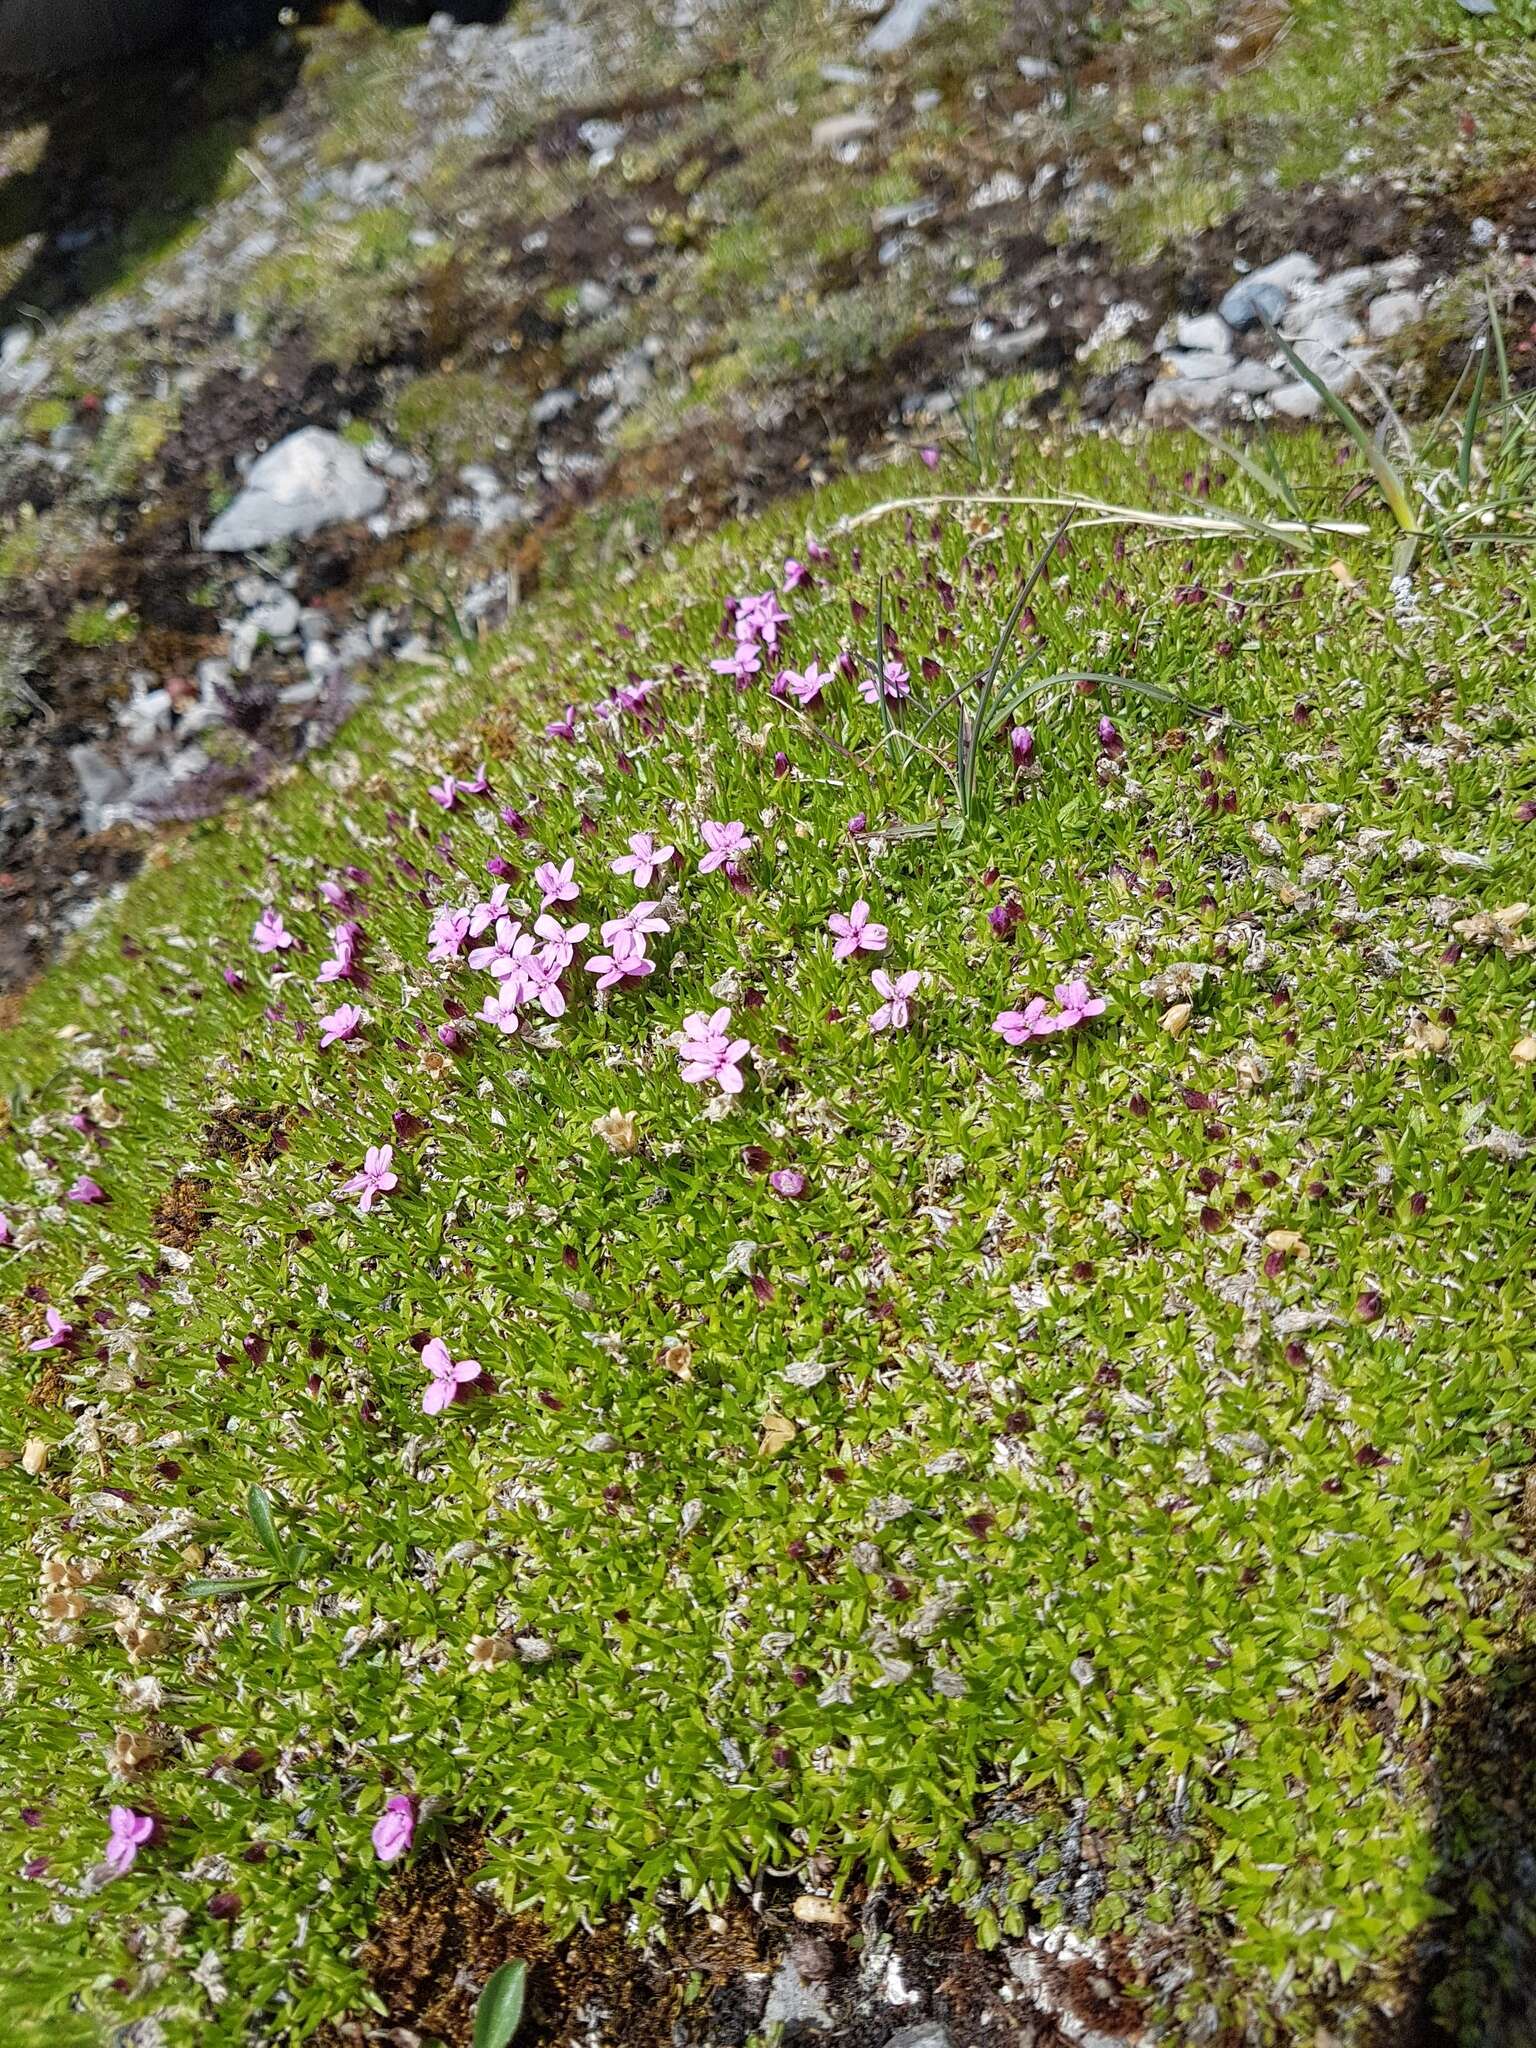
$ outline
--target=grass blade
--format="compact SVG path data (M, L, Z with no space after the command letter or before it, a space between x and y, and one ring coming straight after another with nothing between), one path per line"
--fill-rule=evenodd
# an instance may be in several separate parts
M248 1491L248 1509L255 1532L262 1547L280 1569L287 1570L288 1562L286 1550L276 1529L272 1515L269 1497L259 1485L253 1484Z
M1458 455L1457 472L1459 485L1464 494L1470 489L1473 450L1488 367L1489 353L1488 336L1479 338L1477 368L1474 378Z
M1406 488L1400 475L1351 407L1330 388L1302 359L1271 322L1265 319L1266 331L1297 376L1318 394L1325 406L1354 442L1366 463L1395 519L1405 533L1417 534L1418 524Z
M477 2005L471 2048L506 2048L516 2035L523 2017L526 1993L527 1967L525 1962L518 1960L503 1965L487 1981Z

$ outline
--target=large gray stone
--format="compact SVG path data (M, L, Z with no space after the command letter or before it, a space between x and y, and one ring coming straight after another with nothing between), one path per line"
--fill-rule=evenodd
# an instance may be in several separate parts
M870 55L887 55L900 51L922 31L930 16L942 4L942 0L897 0L863 40L863 50Z
M884 2048L951 2048L951 2037L947 2028L937 2021L928 2020L904 2027L888 2038Z
M387 494L383 480L370 470L358 449L327 430L308 426L280 441L252 466L242 491L206 532L204 547L211 552L238 552L312 534L328 526L365 519L383 507Z

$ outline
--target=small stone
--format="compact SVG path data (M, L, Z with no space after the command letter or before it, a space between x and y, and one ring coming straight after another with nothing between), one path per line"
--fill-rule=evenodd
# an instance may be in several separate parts
M847 1910L841 1901L809 1893L803 1893L794 1900L791 1910L795 1919L803 1924L844 1930L849 1924Z
M1168 353L1165 359L1180 379L1197 382L1225 377L1233 367L1230 355L1217 352L1188 352L1177 350Z
M763 2016L764 2027L799 2025L825 2027L831 2025L832 2017L823 1985L815 1977L803 1974L793 1951L781 1963L771 1983Z
M1403 290L1384 294L1371 303L1367 317L1367 330L1373 339L1386 340L1416 324L1422 317L1423 307L1419 294Z
M892 54L905 48L924 28L930 16L940 4L940 0L895 0L895 4L865 37L862 46L866 54L879 56Z
M821 150L835 151L849 144L866 140L878 131L879 121L873 113L862 111L823 118L814 124L811 131L811 147Z
M1316 418L1323 409L1323 398L1314 388L1303 382L1295 382L1284 386L1270 394L1269 403L1274 412L1284 417L1298 421Z
M597 318L610 311L614 303L614 295L608 287L596 280L584 280L577 290L577 309L587 318Z
M1225 294L1218 309L1221 317L1231 327L1241 331L1258 323L1261 312L1273 321L1280 317L1293 296L1317 279L1318 268L1314 260L1301 252L1293 252L1242 279Z
M951 2036L947 2028L939 2022L930 2020L903 2027L888 2038L884 2048L952 2048Z
M326 429L306 427L280 441L252 465L243 490L210 527L203 541L208 552L243 552L283 539L303 537L329 526L363 520L383 507L387 494L384 481L369 469L358 449Z
M1233 337L1232 331L1217 312L1198 316L1179 316L1176 325L1176 339L1179 349L1225 357L1231 354Z

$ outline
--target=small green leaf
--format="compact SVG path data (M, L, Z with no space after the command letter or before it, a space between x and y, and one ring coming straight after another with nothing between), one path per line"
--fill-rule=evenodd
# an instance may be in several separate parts
M287 1555L274 1523L268 1495L259 1485L253 1484L248 1493L249 1512L257 1537L263 1548L279 1567L287 1568Z
M519 1960L504 1965L493 1974L484 1987L476 2011L472 2048L505 2048L513 2039L523 2018L527 1972L527 1964Z
M182 1588L187 1597L194 1599L226 1597L249 1594L265 1590L281 1582L273 1575L238 1577L209 1577L189 1579Z

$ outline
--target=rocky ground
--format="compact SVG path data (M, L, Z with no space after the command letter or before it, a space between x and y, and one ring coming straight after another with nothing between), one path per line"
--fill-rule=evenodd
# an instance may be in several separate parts
M1261 307L1326 381L1342 390L1417 387L1480 311L1484 270L1515 309L1536 229L1513 142L1482 113L1518 84L1524 46L1445 48L1417 82L1388 67L1381 103L1330 138L1339 173L1323 183L1315 126L1335 92L1333 30L1277 7L1197 8L1175 28L1134 8L907 0L786 7L680 0L672 9L548 0L499 20L394 32L352 6L323 9L247 44L14 91L0 114L0 731L0 991L21 986L140 851L145 828L214 811L337 727L374 666L494 620L539 576L634 553L900 443L947 446L981 467L1041 407L1073 405L1091 422L1313 415L1321 403L1256 320ZM1413 25L1390 6L1366 11L1361 106L1389 41Z

